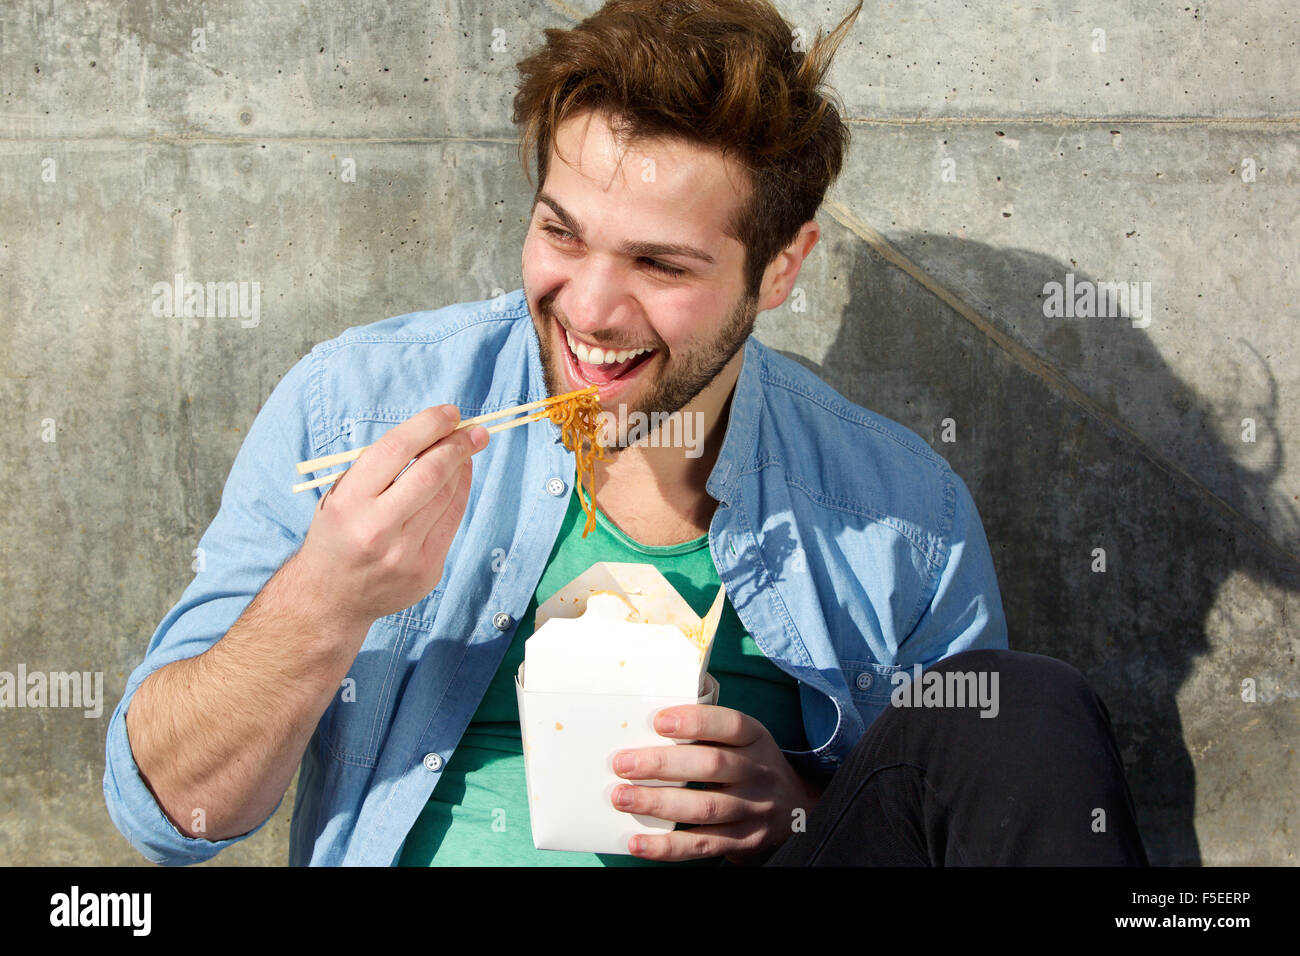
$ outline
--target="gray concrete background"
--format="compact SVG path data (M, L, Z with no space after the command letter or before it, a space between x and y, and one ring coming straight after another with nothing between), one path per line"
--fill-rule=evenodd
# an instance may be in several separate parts
M760 315L757 338L804 361L849 398L915 429L964 476L980 508L999 572L1014 647L1067 659L1091 678L1113 715L1153 863L1295 864L1300 846L1296 594L1300 581L1300 513L1296 261L1300 168L1296 69L1300 14L1291 3L1046 3L867 3L831 71L855 136L845 170L818 218L824 235L800 274L801 303ZM357 324L517 288L529 198L509 117L515 64L550 27L568 27L600 3L441 3L111 2L23 4L0 0L0 367L6 455L0 469L0 669L104 671L104 716L93 720L67 710L0 710L0 864L144 863L108 821L100 788L106 720L157 624L190 580L194 552L249 423L280 377L313 345ZM155 317L151 286L180 272L192 280L260 282L261 319ZM1045 318L1043 285L1078 280L1151 282L1152 320ZM292 791L266 829L209 865L285 862ZM832 28L851 3L780 2L792 26ZM1091 571L1096 547L1106 549L1106 573ZM1244 418L1256 421L1256 441L1242 441Z

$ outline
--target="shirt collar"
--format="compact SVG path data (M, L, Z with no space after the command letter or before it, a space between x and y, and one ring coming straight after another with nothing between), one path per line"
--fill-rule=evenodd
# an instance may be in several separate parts
M730 504L744 464L752 458L757 437L760 404L762 400L761 371L763 360L761 344L751 334L744 342L742 364L733 392L723 444L706 484L706 491L717 500Z

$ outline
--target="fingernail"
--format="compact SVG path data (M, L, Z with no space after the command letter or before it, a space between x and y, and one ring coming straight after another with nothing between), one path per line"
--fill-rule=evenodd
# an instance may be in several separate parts
M477 450L483 448L487 445L489 436L487 429L481 425L476 425L470 431L470 438L472 446Z
M442 414L445 420L449 423L453 423L458 421L460 417L459 410L453 405L444 405L442 408Z
M673 716L663 716L656 719L656 728L659 733L664 734L670 734L677 731L679 722L677 718Z
M625 773L633 770L636 762L635 757L630 754L624 753L619 753L615 758L613 763L616 773Z
M619 808L626 809L631 807L634 802L634 796L631 788L624 788L618 794L615 799L615 803Z

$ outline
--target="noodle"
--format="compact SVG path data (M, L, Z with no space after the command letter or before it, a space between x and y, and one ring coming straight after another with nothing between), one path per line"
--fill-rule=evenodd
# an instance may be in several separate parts
M594 389L548 407L542 412L561 428L563 444L576 455L577 488L578 498L588 518L581 536L585 538L596 526L595 510L596 506L594 464L596 460L606 461L605 449L598 440L600 424L598 419L601 409ZM591 494L590 503L584 498L582 487L585 475Z

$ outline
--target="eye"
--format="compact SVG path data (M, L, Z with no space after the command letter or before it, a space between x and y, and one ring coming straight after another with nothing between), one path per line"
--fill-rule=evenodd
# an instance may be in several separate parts
M642 259L652 270L670 277L677 277L685 274L686 270L669 266L651 259Z
M544 231L548 232L563 241L576 241L576 237L569 233L555 226L549 225L542 227Z

